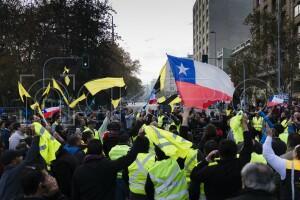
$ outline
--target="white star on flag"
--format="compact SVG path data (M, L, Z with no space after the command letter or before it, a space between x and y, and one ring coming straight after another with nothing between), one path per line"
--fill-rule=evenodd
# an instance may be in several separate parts
M181 74L185 74L183 75L187 76L187 73L186 73L189 69L190 68L185 68L183 64L182 62L180 66L177 66L177 67L180 71L179 70L179 75Z

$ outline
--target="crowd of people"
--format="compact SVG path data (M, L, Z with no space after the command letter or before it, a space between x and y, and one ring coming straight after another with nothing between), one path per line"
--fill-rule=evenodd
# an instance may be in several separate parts
M171 111L161 107L155 110L134 111L128 106L117 112L107 112L103 114L94 112L87 115L78 112L74 117L74 125L63 123L61 114L55 114L48 121L37 115L32 116L32 124L20 124L15 117L3 114L0 123L0 200L7 200L149 200L197 200L201 199L214 200L221 200L225 199L236 200L260 199L267 200L300 200L300 110L297 104L287 106L275 106L271 108L254 107L246 111L235 111L229 107L208 112L179 106L174 107ZM54 147L42 145L44 132L50 133L52 140L56 140L60 145L55 154L55 158L47 161L41 152L47 151L51 153ZM161 135L162 130L168 131L175 142L191 145L184 157L180 156L167 156L176 148L176 144L168 142L169 138ZM155 143L146 132L145 127L159 139ZM41 128L37 129L34 125L40 124Z

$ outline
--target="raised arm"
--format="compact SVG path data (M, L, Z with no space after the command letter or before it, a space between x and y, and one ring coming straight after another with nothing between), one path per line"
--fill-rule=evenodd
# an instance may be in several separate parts
M275 154L272 148L272 129L268 129L268 135L266 140L264 144L263 145L263 155L268 163L274 170L280 174L282 180L284 180L286 176L286 160L281 158Z

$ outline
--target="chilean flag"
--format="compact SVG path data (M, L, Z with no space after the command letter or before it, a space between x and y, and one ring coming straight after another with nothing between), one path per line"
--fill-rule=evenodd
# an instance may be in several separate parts
M61 111L60 107L49 107L51 108L47 108L42 111L45 118L50 118L56 113L57 113Z
M208 64L195 61L190 59L182 58L175 57L168 55L168 62L173 73L178 91L182 100L184 105L189 107L193 107L201 109L205 109L218 101L231 101L235 90L232 82L229 76L225 72L218 68L214 66Z
M150 97L149 100L148 104L157 104L157 100L156 96L154 92L152 92Z
M271 97L270 97L267 104L267 107L273 107L279 105L284 104L284 99L280 98L275 95Z

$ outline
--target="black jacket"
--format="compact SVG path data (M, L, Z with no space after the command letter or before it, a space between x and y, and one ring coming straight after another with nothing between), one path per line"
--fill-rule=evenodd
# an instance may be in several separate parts
M71 188L72 178L76 168L78 167L80 163L78 159L74 156L76 155L71 155L64 150L61 150L61 151L57 158L53 163L51 168L53 176L56 178L59 188L62 193L68 197L71 197Z
M207 200L221 200L232 197L237 196L240 191L242 187L241 180L241 171L244 166L249 162L251 158L252 146L251 136L250 132L244 132L244 146L240 154L239 158L232 159L228 160L220 160L217 165L208 166L208 161L203 161L196 167L194 169L191 174L190 199L193 200L199 199L200 187L200 183L204 183L205 187L205 192Z
M45 197L23 197L16 199L19 200L69 200L66 197L59 192L51 196Z
M141 148L144 144L143 140L147 138L141 138L137 137L136 141L135 141L133 146L127 155L118 159L113 161L106 158L102 156L87 156L85 162L81 166L77 168L74 174L72 184L72 200L113 200L115 192L115 187L117 172L128 167L136 158L137 154L139 153Z
M234 198L227 199L230 200L276 200L276 198L271 194L264 191L256 190L245 190L247 191L242 191L244 192L240 195Z
M25 160L17 166L9 166L5 167L4 172L0 180L0 199L3 200L10 200L19 196L23 194L20 177L22 172L25 168L26 166L31 165L37 161L40 155L39 154L39 137L35 137L33 140L32 145L26 156Z

